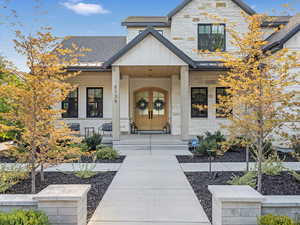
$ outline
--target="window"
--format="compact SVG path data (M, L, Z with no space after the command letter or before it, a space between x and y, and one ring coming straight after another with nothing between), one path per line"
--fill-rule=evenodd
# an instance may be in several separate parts
M225 28L225 24L199 24L198 27L198 49L201 50L208 50L212 52L217 50L218 49L222 51L225 51L226 47Z
M78 116L78 89L70 93L68 97L62 102L62 109L66 111L62 114L63 119L64 118L77 118Z
M208 116L208 88L192 88L191 91L191 114L192 118L207 118Z
M103 88L87 88L87 117L90 118L102 118L103 116Z
M162 35L163 37L163 30L155 30ZM140 34L145 30L139 30L139 34Z
M219 104L220 102L220 97L224 96L228 96L228 94L226 90L229 88L227 87L217 87L216 90L216 104ZM216 112L217 119L218 118L225 118L227 117L223 109L221 109L217 107Z

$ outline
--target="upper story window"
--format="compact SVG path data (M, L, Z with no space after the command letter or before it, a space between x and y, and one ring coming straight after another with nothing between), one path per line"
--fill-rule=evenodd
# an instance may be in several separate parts
M158 32L163 36L163 30L155 30ZM143 32L145 30L139 30L139 34Z
M102 118L103 116L103 88L87 88L87 117L90 118Z
M206 87L196 87L191 89L191 117L194 118L207 118L208 116L208 88Z
M226 39L225 24L198 24L198 49L201 50L208 50L212 52L216 51L218 49L222 51L225 51L226 47Z
M62 103L62 109L66 111L62 114L63 119L64 118L77 118L78 116L78 89L74 90L76 91L71 92L68 96Z

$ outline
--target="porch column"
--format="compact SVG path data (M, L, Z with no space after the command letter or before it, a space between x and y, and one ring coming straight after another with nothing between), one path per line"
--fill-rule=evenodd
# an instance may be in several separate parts
M117 141L120 140L120 70L119 66L112 66L112 129L113 141Z
M181 134L182 140L188 140L189 138L189 104L188 106L189 100L189 67L187 66L181 66L180 79L181 99Z

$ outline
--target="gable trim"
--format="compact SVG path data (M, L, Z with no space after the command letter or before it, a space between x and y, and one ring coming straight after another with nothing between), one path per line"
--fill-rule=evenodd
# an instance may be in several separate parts
M299 32L300 32L300 24L298 24L298 25L285 35L281 40L271 43L267 45L263 48L263 51L267 51L271 50L272 52L276 52L284 47L284 44L287 42L295 35Z
M256 12L242 0L231 0L247 13L250 15L252 15L256 14ZM184 0L184 1L169 13L168 16L170 19L180 11L188 4L194 0Z
M154 37L160 42L167 48L183 61L193 68L196 68L197 66L193 60L183 52L167 39L164 37L152 27L148 27L148 28L137 36L123 48L116 54L104 63L102 67L106 69L108 68L115 62L123 56L134 47L143 40L150 34Z

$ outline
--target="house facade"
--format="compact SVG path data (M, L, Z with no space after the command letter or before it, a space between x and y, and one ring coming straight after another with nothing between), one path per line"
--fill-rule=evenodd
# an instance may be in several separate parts
M226 31L226 24L216 24L214 20L209 18L201 13L212 14L236 23L242 33L248 30L241 13L242 12L252 15L256 12L240 0L184 0L181 4L173 9L167 16L155 17L129 17L121 23L127 28L127 36L121 37L100 36L96 37L72 37L62 43L67 47L74 43L79 46L93 50L79 59L79 65L67 69L71 71L83 71L80 75L69 81L79 87L59 106L66 110L63 119L67 124L79 124L81 134L85 133L88 128L97 131L103 124L112 122L112 131L113 140L120 140L120 134L129 134L136 131L161 132L181 136L182 140L188 140L191 135L200 135L207 131L215 131L220 129L220 125L229 121L223 117L218 117L215 105L220 95L224 94L226 87L218 86L218 76L227 71L218 61L210 55L199 54L199 50L208 50L212 51L218 48L225 51L234 51L235 47L231 45L231 37ZM280 16L275 18L272 24L266 23L262 24L270 44L265 47L274 50L284 47L300 51L300 24L299 17ZM287 25L282 31L272 35L274 26Z

